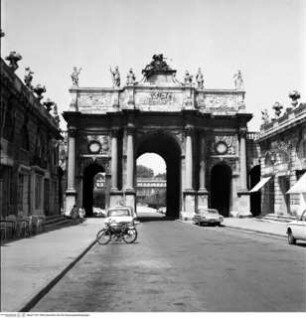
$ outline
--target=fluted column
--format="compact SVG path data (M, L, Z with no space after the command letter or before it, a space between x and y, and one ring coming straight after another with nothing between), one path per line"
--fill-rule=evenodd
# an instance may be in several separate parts
M118 188L118 129L114 129L112 132L111 154L112 157L111 162L111 170L112 180L111 178L112 184L112 190L117 190Z
M246 129L242 129L241 131L240 129L240 185L242 190L246 190L247 188L247 172L246 153Z
M75 147L76 129L74 128L69 128L68 133L68 161L67 180L67 191L75 191Z
M129 125L127 129L127 170L126 185L126 189L133 189L134 168L134 127L133 125Z
M201 137L200 146L201 147L200 152L200 178L199 183L201 192L202 191L206 191L205 171L206 170L205 163L205 145L206 147L205 141L205 137L202 133Z
M185 164L185 173L186 171L185 178L185 189L192 190L193 188L192 184L193 166L192 147L192 137L193 127L191 126L187 126L186 129L186 145Z
M74 127L69 127L68 130L68 156L67 177L67 185L65 201L65 213L68 217L71 213L72 209L76 203L75 177L75 163L76 157L75 159L76 153L75 155L76 135L76 128Z

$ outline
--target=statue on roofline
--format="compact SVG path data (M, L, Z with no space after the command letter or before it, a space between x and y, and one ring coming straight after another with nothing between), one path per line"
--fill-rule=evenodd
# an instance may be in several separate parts
M79 75L82 69L82 68L77 69L77 67L73 67L73 73L71 75L72 82L73 86L74 86L78 87L79 85Z
M265 109L261 111L262 116L262 120L264 124L267 124L268 123L270 119L269 116L268 111L269 110Z
M156 73L175 73L175 71L170 68L166 62L164 57L163 54L154 54L152 58L152 61L148 64L146 66L142 71L142 75L143 74L145 78L149 78L152 75Z
M110 71L112 76L113 86L116 87L120 87L120 77L119 68L117 65L113 71L111 67L110 66Z
M201 71L201 68L199 68L195 78L197 83L197 88L199 89L203 89L204 87L204 79L203 75Z
M191 86L192 84L193 77L189 72L188 70L185 71L184 84L187 86Z
M28 88L32 90L33 88L32 84L33 76L34 72L32 71L31 71L30 67L26 67L25 69L25 73L24 80L25 84Z
M244 87L243 79L242 78L242 74L240 70L238 70L236 74L235 73L233 77L234 79L234 83L235 89L240 90L238 89L243 89Z
M136 77L131 67L127 75L127 78L126 85L135 85L136 83Z

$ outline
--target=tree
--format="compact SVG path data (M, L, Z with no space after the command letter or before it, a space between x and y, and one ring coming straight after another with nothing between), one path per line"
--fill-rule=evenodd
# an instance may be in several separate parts
M154 176L154 171L151 169L145 166L139 165L137 165L137 178L153 178Z

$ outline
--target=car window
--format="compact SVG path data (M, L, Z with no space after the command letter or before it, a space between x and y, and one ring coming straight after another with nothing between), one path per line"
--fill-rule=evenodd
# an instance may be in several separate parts
M306 221L306 210L305 210L301 217L302 222L303 221Z
M208 210L208 213L216 214L219 213L215 210Z
M129 210L125 209L117 209L115 210L111 210L108 212L108 216L130 216Z

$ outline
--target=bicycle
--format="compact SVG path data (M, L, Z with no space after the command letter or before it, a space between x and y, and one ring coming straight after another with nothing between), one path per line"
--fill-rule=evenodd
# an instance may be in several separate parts
M101 245L105 245L107 244L114 238L119 241L123 239L124 242L128 244L134 243L136 241L138 234L136 229L133 223L121 223L114 222L110 223L106 223L105 225L106 227L102 229L97 233L96 238L97 242Z

